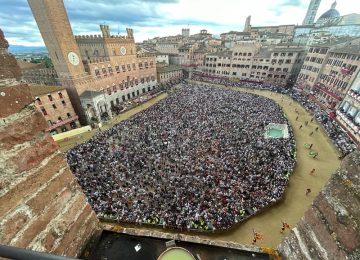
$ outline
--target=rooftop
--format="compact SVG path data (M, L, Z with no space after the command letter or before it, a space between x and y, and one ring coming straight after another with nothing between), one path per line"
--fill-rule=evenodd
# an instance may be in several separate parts
M98 91L88 91L88 90L84 92L80 95L81 98L90 99L97 96L103 95L103 93Z
M173 71L182 70L182 68L176 65L168 65L170 66L157 67L157 72L162 73L169 72Z
M36 85L29 85L30 91L33 97L34 96L38 96L52 93L53 92L57 92L65 89L65 87L59 86L54 86Z
M231 57L232 53L232 51L220 51L222 52L211 53L206 56L210 56L225 57Z
M332 49L331 52L340 53L355 54L359 55L360 51L360 45L348 45L341 47Z

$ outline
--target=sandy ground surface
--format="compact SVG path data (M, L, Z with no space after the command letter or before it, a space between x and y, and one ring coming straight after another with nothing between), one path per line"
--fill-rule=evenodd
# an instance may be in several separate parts
M300 104L295 102L290 98L286 96L268 91L246 90L248 92L255 93L273 99L281 105L293 128L297 146L297 165L290 179L288 187L281 201L246 221L238 225L229 231L216 234L207 234L207 235L184 232L184 234L191 234L205 238L214 240L231 241L244 244L251 244L253 236L253 229L261 233L264 239L259 241L255 244L264 247L276 247L290 230L285 230L284 234L280 233L282 220L286 221L292 229L310 206L314 198L319 192L328 180L333 172L339 167L340 163L337 152L335 148L320 126L316 121L310 123L311 116ZM121 121L154 104L167 96L163 94L117 117L108 127ZM88 134L70 139L59 143L63 151L68 149L78 143L83 142L90 138L96 132L93 131ZM313 143L313 149L319 153L318 157L314 159L309 156L309 150L304 147L304 143ZM315 174L310 176L310 171L315 167ZM299 117L296 122L296 108L299 112ZM310 195L305 194L307 188L311 189ZM154 230L154 228L147 228L143 227L140 229ZM319 125L319 131L315 132L314 129ZM309 121L309 125L305 126L304 121ZM310 131L314 131L313 135L309 137ZM234 88L235 90L246 91L242 89ZM303 129L298 128L302 123Z

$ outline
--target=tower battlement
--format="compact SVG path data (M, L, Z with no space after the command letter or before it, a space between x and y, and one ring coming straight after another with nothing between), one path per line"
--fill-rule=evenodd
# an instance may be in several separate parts
M125 35L111 35L110 33L110 29L108 25L100 25L100 27L102 34L92 35L75 35L75 39L102 39L109 38L128 39L134 39L133 33L133 29L129 28L126 28L127 33L126 37Z

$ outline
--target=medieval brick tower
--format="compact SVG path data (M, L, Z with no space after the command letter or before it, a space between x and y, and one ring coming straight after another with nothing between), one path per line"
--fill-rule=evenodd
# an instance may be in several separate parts
M104 117L111 116L112 107L150 91L157 87L155 59L155 55L151 54L141 55L136 54L136 47L132 29L127 28L127 36L111 35L109 25L100 25L102 35L82 35L74 36L66 11L63 0L28 0L34 16L48 50L61 84L67 88L70 98L82 124L102 121Z
M72 102L77 113L80 117L80 121L83 123L84 116L81 108L78 94L75 87L77 81L85 77L86 76L84 67L80 56L80 52L75 40L63 1L53 0L27 0L30 6L41 33L44 42L48 49L49 55L52 60L60 81L63 86L67 88Z

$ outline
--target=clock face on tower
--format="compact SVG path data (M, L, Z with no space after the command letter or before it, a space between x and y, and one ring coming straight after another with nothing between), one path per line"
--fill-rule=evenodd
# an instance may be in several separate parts
M80 60L79 62L79 58L77 54L73 52L69 52L68 55L68 59L71 64L75 66L79 64Z
M120 49L121 54L124 55L126 54L126 49L123 45Z

